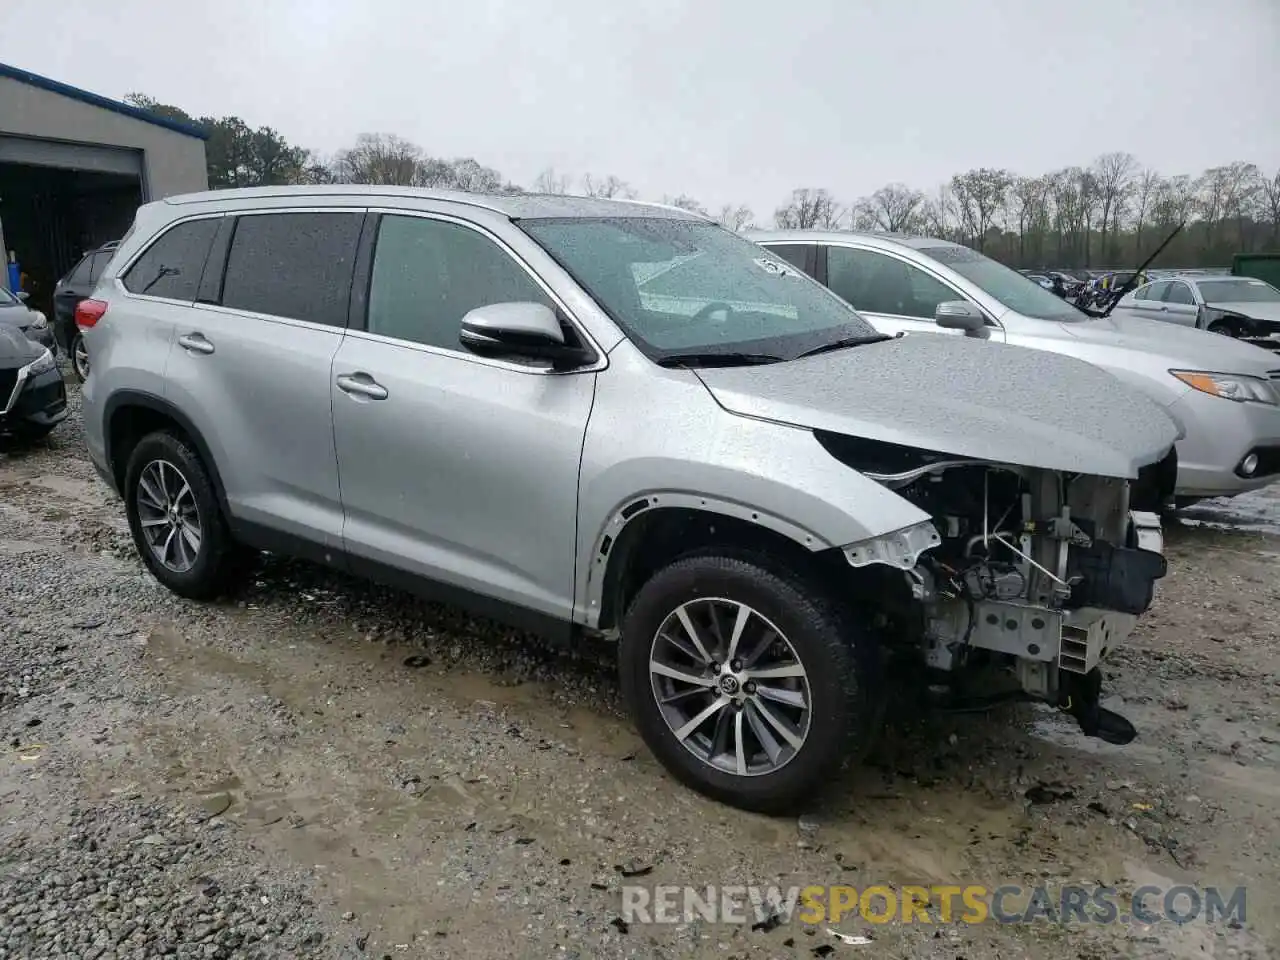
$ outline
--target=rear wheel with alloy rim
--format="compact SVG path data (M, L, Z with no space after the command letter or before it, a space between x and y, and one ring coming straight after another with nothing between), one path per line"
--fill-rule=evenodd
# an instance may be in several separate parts
M80 383L84 383L90 373L90 361L83 335L77 332L73 337L69 351L73 371Z
M877 664L869 637L821 590L794 573L759 557L701 555L685 558L658 572L638 593L624 621L620 663L624 693L644 739L662 763L683 782L723 802L762 812L780 812L807 801L868 743L876 715L871 695Z
M186 440L168 432L157 432L142 438L129 457L123 491L130 528L140 557L158 580L175 593L194 599L208 599L220 594L227 584L233 559L233 545L215 493L204 465Z

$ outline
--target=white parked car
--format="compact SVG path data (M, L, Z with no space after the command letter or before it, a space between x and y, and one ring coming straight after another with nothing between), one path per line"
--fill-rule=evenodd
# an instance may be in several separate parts
M1121 299L1114 312L1119 314L1176 323L1237 337L1260 338L1280 334L1280 290L1261 280L1227 275L1191 275L1183 274L1161 279L1137 288Z

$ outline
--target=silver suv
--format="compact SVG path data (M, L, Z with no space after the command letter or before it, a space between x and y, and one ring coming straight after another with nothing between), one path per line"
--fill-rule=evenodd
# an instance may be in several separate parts
M998 667L1028 694L1071 708L1087 732L1123 742L1133 728L1098 706L1098 664L1147 607L1164 566L1157 518L1129 511L1129 483L1159 468L1178 432L1160 408L1093 365L1037 351L942 337L885 338L836 296L777 257L691 213L653 205L540 196L492 198L392 188L233 189L147 204L76 319L91 359L83 400L89 453L104 479L122 495L140 557L161 582L184 597L212 598L226 586L242 546L291 553L440 597L563 640L589 635L618 643L622 686L647 744L679 779L715 797L750 809L779 810L806 799L870 743L883 700L882 665L887 651L901 650L938 676Z

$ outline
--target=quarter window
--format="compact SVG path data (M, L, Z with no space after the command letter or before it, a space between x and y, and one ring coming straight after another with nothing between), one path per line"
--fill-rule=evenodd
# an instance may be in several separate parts
M245 215L238 218L227 258L221 303L226 307L333 326L345 327L355 258L363 219L363 212L336 212L332 213L290 213Z
M82 284L88 282L91 276L92 260L92 255L88 255L83 258L68 275L67 282L70 284Z
M123 277L124 287L134 293L185 301L194 300L206 256L219 222L217 218L206 218L179 223L165 232L136 260Z
M814 271L807 266L812 262L809 258L810 253L817 250L816 245L810 244L779 244L765 246L769 251L797 268L810 274Z
M503 302L537 302L556 307L529 275L498 245L475 230L452 223L417 217L389 215L382 218L376 243L369 297L368 332L432 346L461 351L459 336L462 317L473 308Z
M961 295L913 265L881 253L847 247L832 246L827 249L827 281L830 288L860 311L933 320L938 303L963 299Z

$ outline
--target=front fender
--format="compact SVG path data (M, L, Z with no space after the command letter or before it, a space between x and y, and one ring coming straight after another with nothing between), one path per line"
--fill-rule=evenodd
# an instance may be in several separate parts
M605 563L596 563L606 537L616 537L631 519L653 506L676 506L732 516L768 528L813 551L859 542L929 520L927 514L889 489L843 465L828 454L807 429L731 414L721 408L695 375L685 370L660 370L638 355L620 349L611 356L611 368L599 376L595 402L585 439L579 488L578 561L575 588L575 619L591 627L598 623Z

